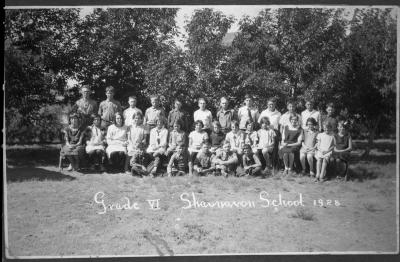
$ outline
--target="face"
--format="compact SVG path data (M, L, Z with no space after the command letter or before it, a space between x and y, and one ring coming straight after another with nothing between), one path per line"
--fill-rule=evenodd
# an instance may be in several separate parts
M198 106L199 104L199 108L203 110L204 110L206 106L206 102L204 100L200 100Z
M253 129L253 124L251 123L249 124L247 124L246 129L248 131L252 131Z
M129 99L128 102L130 106L131 107L135 107L136 105L136 99Z
M107 99L109 99L113 98L113 94L114 95L112 91L107 91L106 94Z
M82 97L86 99L88 99L90 95L90 91L86 88L83 88L82 91Z
M333 115L334 111L334 108L332 107L327 107L327 109L326 110L328 115Z
M268 105L268 109L271 111L274 111L275 109L275 103L273 101L269 101L267 105Z
M176 150L178 154L181 154L183 151L183 147L181 146L177 146Z
M244 150L243 150L246 155L250 155L251 154L251 150L248 148L244 148Z
M137 125L140 125L142 123L142 119L140 115L135 115L133 119L133 123Z
M181 124L175 123L173 127L175 131L180 131L181 128L180 125Z
M163 121L158 120L157 122L157 126L160 130L163 126Z
M180 108L181 110L182 104L182 103L178 101L176 101L174 105L175 105L175 108L179 110Z
M199 123L198 122L195 126L195 128L198 132L199 131L202 129L202 125Z
M332 129L331 127L327 125L323 125L324 131L325 133L329 133L333 130Z
M264 123L261 124L261 128L264 129L268 129L269 127L269 123L262 122Z
M298 126L298 119L296 118L291 118L290 121L293 126L296 127Z
M219 133L220 131L220 127L218 125L214 125L213 128L213 129L215 133Z
M225 152L229 152L231 147L229 143L223 145L223 149Z
M202 147L202 151L206 153L209 152L210 148L211 147L207 144L204 144Z
M250 107L252 104L252 99L250 98L246 98L245 101L245 105Z
M122 126L123 123L121 122L123 122L122 117L121 115L117 115L116 118L116 123L118 126Z
M96 117L93 119L93 124L96 126L100 126L100 118Z
M79 122L77 117L74 117L70 119L71 123L71 125L76 126L77 126Z
M157 98L151 98L151 105L154 107L158 107L159 103L159 102Z
M293 104L289 104L288 103L287 108L289 112L293 112L294 110L294 105Z
M313 104L311 102L307 101L305 105L307 110L312 111L313 107Z
M314 130L315 127L313 123L311 122L307 122L307 125L308 129L313 130Z
M345 128L343 124L338 124L338 130L341 134L342 133L345 131Z
M238 126L234 124L231 125L231 130L235 132L238 131Z
M228 105L228 103L226 99L222 99L220 103L220 104L223 109L227 109Z

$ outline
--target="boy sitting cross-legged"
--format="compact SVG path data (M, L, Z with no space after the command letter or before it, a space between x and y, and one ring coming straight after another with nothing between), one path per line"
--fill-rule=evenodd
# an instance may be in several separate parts
M187 151L186 145L183 143L179 143L176 148L176 152L172 155L170 160L168 164L167 170L168 176L174 176L179 175L177 176L184 175L188 172L188 163L190 160L189 155Z
M214 157L212 162L215 164L216 172L220 172L223 176L227 177L229 175L234 175L236 174L236 170L238 163L238 158L236 153L232 151L231 150L231 146L229 142L230 141L225 141L222 150L217 152L215 157Z
M215 170L215 166L212 162L214 156L210 150L210 142L206 141L202 143L202 147L200 152L197 155L194 161L194 174L198 176L212 174Z

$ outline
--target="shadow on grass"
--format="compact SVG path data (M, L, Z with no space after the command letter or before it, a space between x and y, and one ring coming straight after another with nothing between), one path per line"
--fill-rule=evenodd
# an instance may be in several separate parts
M396 154L384 155L378 155L370 154L369 156L365 156L358 159L352 160L352 162L364 161L367 162L374 163L378 164L383 165L391 163L396 163Z
M373 143L372 149L376 149L379 152L390 153L395 154L396 152L396 141L394 140L378 140ZM355 141L354 143L354 147L360 149L364 150L367 148L368 142L366 141Z
M30 180L37 180L39 181L50 180L56 181L73 180L77 178L67 175L63 174L59 172L51 171L42 168L30 167L19 167L15 168L7 168L7 170L6 177L8 182L20 182Z
M369 170L366 168L360 167L356 167L358 168L349 168L348 173L350 181L351 180L355 180L361 182L365 181L366 180L370 180L378 178L378 174Z
M50 165L58 166L60 152L60 148L54 147L44 147L42 148L29 148L7 149L6 152L6 157L7 165L18 166L18 167L27 166L35 166L39 165L43 166Z

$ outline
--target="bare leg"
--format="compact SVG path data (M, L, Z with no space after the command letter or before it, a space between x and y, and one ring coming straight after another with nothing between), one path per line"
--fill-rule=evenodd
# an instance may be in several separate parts
M321 179L324 179L326 172L326 168L328 163L326 159L323 159L322 164L321 170L320 173L321 171L320 175Z
M288 153L284 153L283 155L283 159L285 167L285 170L289 168L289 155Z
M306 169L306 158L307 154L305 153L300 153L300 160L302 167L303 173L305 173ZM310 169L311 171L311 166Z
M310 169L310 173L312 176L315 172L314 167L314 158L312 154L307 154L307 159Z
M288 154L289 162L289 170L292 170L294 161L294 153L290 153Z
M129 168L130 166L130 164L131 156L127 155L126 154L124 168L125 172L130 172Z
M317 160L316 167L316 179L320 179L321 168L322 164L322 159L318 158Z

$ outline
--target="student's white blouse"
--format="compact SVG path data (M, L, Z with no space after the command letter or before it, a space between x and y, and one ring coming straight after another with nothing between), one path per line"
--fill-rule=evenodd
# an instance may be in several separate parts
M165 128L159 129L156 127L150 131L150 133L149 150L155 150L161 147L165 149L166 149L168 142L168 130Z
M198 120L202 121L204 126L203 128L206 129L211 129L212 119L212 113L208 110L207 109L205 110L204 111L199 109L200 110L195 111L194 114L194 121L198 121Z
M318 126L318 124L320 116L320 112L315 110L310 111L306 109L301 114L302 123L301 124L303 129L305 129L307 128L307 124L306 123L308 118L312 117L313 118L316 120Z
M267 109L263 111L262 112L259 117L258 122L261 123L261 119L264 117L268 117L269 121L270 121L271 127L272 128L276 130L278 130L279 126L280 116L281 118L281 113L277 110L271 111L268 109Z

